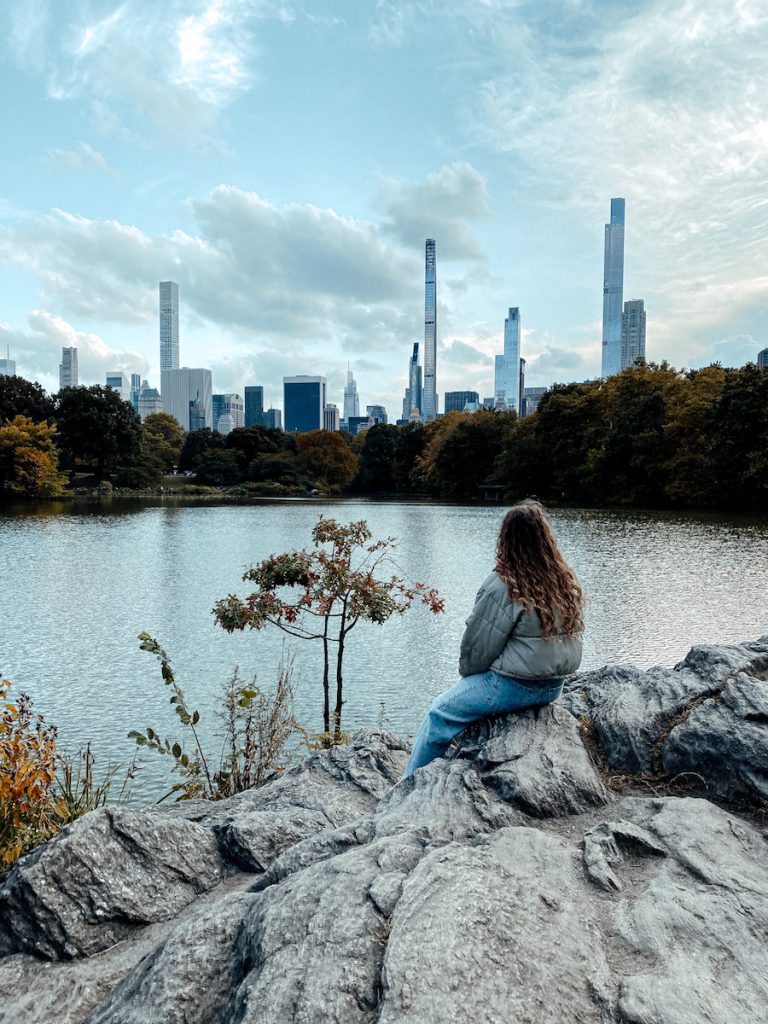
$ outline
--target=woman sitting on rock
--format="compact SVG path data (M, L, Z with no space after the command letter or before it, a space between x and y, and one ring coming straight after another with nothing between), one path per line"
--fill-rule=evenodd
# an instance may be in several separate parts
M560 552L545 513L538 501L528 499L513 506L504 516L497 541L495 570L482 583L462 637L459 663L460 681L435 699L417 735L404 777L444 754L451 741L471 723L491 715L545 705L557 699L562 691L563 677L576 670L581 662L584 596L576 578Z

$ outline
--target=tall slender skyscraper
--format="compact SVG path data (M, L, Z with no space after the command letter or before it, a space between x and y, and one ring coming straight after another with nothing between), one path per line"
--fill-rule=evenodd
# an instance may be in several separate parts
M351 372L348 367L347 376L347 383L344 390L343 413L343 419L349 423L350 418L359 416L359 395L358 397L356 382Z
M403 403L403 420L409 420L414 411L421 415L422 409L422 369L419 363L419 342L414 342L412 355L409 361L408 376L408 382Z
M60 389L78 386L78 351L76 347L62 347L62 361L59 367L59 383Z
M178 285L170 281L159 282L160 355L160 371L174 370L179 368L179 306Z
M605 378L621 371L621 342L624 260L625 210L625 198L611 198L610 223L605 225L604 264L602 354L601 376Z
M437 335L436 322L436 256L434 239L427 239L425 249L425 319L424 352L423 403L422 413L425 421L435 419L438 413L438 402L436 372Z
M521 323L519 307L509 307L508 317L504 320L504 354L495 356L495 369L494 398L496 406L513 410L520 414L520 388L521 366L520 350L521 346Z
M645 358L646 342L646 313L644 307L644 301L641 299L625 301L622 319L621 344L621 362L620 369L623 370L633 365L636 359Z

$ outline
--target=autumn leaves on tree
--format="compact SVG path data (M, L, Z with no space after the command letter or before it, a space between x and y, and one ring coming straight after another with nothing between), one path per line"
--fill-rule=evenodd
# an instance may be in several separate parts
M421 583L409 583L398 574L391 574L395 541L391 538L374 541L365 521L343 524L321 517L312 532L313 550L299 550L270 556L244 573L243 580L256 584L256 590L243 599L231 594L213 608L216 620L228 633L272 625L295 638L321 641L323 656L323 725L327 742L338 742L341 734L343 700L343 663L349 635L360 621L382 624L395 614L403 614L415 604L421 604L436 615L444 610L444 602L436 590ZM335 699L331 711L332 671L335 677Z

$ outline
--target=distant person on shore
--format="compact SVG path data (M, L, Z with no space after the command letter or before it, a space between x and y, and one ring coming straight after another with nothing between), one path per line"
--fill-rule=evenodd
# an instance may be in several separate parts
M561 696L564 677L579 668L582 652L584 596L575 575L561 554L542 505L529 498L511 507L502 520L496 547L496 566L480 587L461 642L459 667L460 681L435 699L417 734L404 778L444 754L453 739L471 723L501 713L546 705Z

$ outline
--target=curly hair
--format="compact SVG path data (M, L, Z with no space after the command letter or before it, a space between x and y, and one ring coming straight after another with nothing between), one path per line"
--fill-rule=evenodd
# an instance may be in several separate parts
M550 638L563 634L571 636L583 632L584 626L582 611L585 603L583 592L572 569L567 564L558 548L554 534L542 505L537 500L527 499L518 503L508 510L501 524L496 547L496 572L506 584L510 598L520 604L529 612L535 612L540 621L543 637Z

